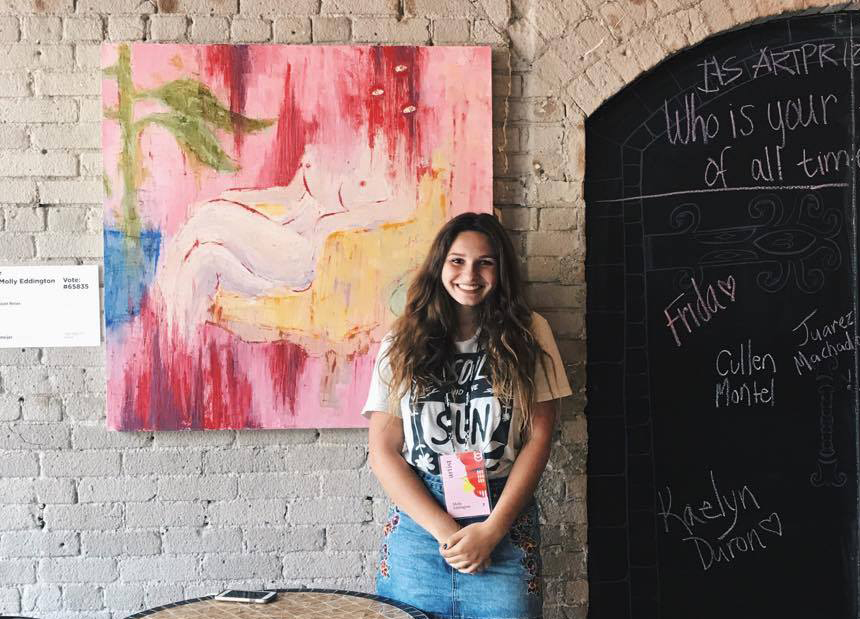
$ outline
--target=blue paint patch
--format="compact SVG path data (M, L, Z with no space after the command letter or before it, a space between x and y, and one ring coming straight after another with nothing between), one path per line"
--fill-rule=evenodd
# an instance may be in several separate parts
M160 252L162 235L160 230L142 230L139 242L127 242L127 238L121 230L105 228L104 233L105 287L105 316L107 328L119 326L131 320L133 316L138 315L144 294L154 277Z

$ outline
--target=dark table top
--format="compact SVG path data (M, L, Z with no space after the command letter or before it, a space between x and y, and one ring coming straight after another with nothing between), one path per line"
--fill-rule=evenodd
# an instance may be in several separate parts
M264 604L215 601L213 596L190 599L154 608L131 615L126 619L137 619L145 617L152 619L430 619L422 611L396 601L366 593L326 589L278 589L277 600Z

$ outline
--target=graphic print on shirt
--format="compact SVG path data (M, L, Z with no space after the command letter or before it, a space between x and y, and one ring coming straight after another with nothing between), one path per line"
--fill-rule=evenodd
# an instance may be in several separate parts
M405 438L408 452L407 460L423 471L439 475L439 454L477 450L482 452L489 472L497 469L508 441L512 414L511 402L502 402L493 394L485 352L456 354L445 374L444 386L416 399L411 407L409 426L410 430ZM446 406L446 391L449 400Z

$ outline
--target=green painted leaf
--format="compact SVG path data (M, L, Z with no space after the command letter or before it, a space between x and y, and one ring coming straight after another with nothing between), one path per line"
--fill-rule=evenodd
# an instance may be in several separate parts
M209 124L228 132L238 131L251 133L259 131L271 125L275 121L267 119L253 119L231 111L221 103L204 83L192 79L179 79L168 83L153 91L141 94L159 99L178 113L188 117L198 118Z
M147 124L151 123L161 126L172 133L183 150L205 165L216 170L234 172L239 168L221 148L216 138L211 131L201 119L187 116L179 113L157 113L145 117L136 123L139 131L143 129Z

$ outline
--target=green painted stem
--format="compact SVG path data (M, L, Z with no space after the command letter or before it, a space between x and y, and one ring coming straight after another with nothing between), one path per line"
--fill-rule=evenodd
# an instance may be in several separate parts
M122 202L122 210L123 218L122 227L127 238L140 239L141 224L137 208L137 199L138 189L137 185L136 134L134 123L134 107L135 92L131 75L130 52L128 45L120 45L119 50L119 56L116 67L116 75L118 84L119 102L117 110L121 134L122 147L119 165L123 173L124 191Z

